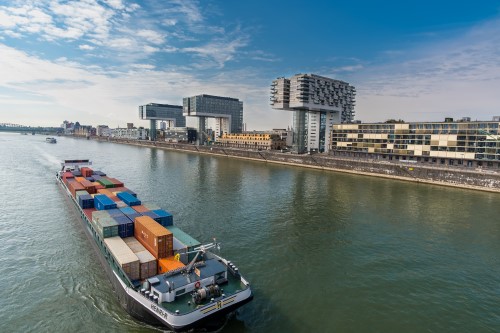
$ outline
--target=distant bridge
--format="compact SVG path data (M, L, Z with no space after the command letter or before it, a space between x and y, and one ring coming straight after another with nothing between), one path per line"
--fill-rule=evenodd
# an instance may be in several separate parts
M39 134L43 134L58 133L63 131L64 130L60 127L34 127L21 125L17 124L7 123L0 123L0 131L9 132L16 132L21 133L26 132Z

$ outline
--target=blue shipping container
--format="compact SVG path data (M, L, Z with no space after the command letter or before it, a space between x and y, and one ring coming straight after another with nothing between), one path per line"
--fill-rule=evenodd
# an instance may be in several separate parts
M135 212L136 213L125 214L127 217L128 218L132 221L135 221L135 218L138 217L143 216L139 213Z
M134 236L134 222L133 222L128 218L124 215L120 216L114 217L113 218L118 224L118 232L120 237L123 238L130 237Z
M99 210L104 210L113 209L117 207L115 202L113 202L110 198L105 195L101 194L94 196L94 204L96 209Z
M153 210L152 212L159 216L159 221L157 220L161 225L165 227L168 226L172 226L173 224L173 215L168 212L162 209L158 209L160 210Z
M118 208L125 214L135 214L137 213L133 208L129 207L124 207L122 208ZM140 217L140 214L139 215Z
M106 174L104 172L100 171L93 171L93 174L96 175L102 176L106 176Z
M83 209L94 208L94 200L91 195L86 194L88 195L83 195L79 196L79 204Z
M85 177L85 179L89 181L93 182L96 180L92 177Z
M102 176L98 175L95 174L91 177L94 178L94 181L97 181L101 179L101 177Z
M117 197L127 204L127 205L132 206L141 205L141 201L139 200L131 194L127 192L119 192L118 194L117 192Z

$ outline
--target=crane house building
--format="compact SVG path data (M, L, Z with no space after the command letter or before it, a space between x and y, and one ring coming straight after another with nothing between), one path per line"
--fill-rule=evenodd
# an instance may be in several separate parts
M453 166L460 165L471 167L479 167L500 168L500 144L499 121L466 121L454 122L447 121L443 122L388 123L375 123L337 124L333 126L331 134L331 154L338 156L361 157L382 160L402 161L417 163L428 163Z

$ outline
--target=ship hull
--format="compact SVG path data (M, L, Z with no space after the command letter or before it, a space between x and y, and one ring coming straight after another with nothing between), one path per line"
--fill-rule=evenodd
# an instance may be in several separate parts
M199 327L214 329L220 328L225 322L228 314L252 300L253 296L250 288L239 292L235 295L230 297L233 299L227 304L232 304L216 310L213 314L203 315L211 305L205 306L201 309L185 315L177 315L162 309L155 303L125 284L111 267L99 247L90 223L85 216L78 204L62 181L57 175L56 180L71 202L77 213L80 214L80 222L91 245L95 251L100 263L109 279L121 306L134 318L149 325L166 327L172 331L180 332Z

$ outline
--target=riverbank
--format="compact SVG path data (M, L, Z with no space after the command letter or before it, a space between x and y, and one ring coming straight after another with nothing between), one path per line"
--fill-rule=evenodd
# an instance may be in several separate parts
M397 162L361 159L353 159L320 154L310 155L300 155L270 151L247 150L214 146L199 146L188 144L183 144L137 140L131 140L97 137L93 137L89 139L139 146L154 147L162 149L195 153L216 155L231 158L245 159L267 163L273 163L312 168L367 176L371 176L436 185L445 186L500 193L500 172L486 169L470 169L466 167L444 167L422 163L408 164Z

